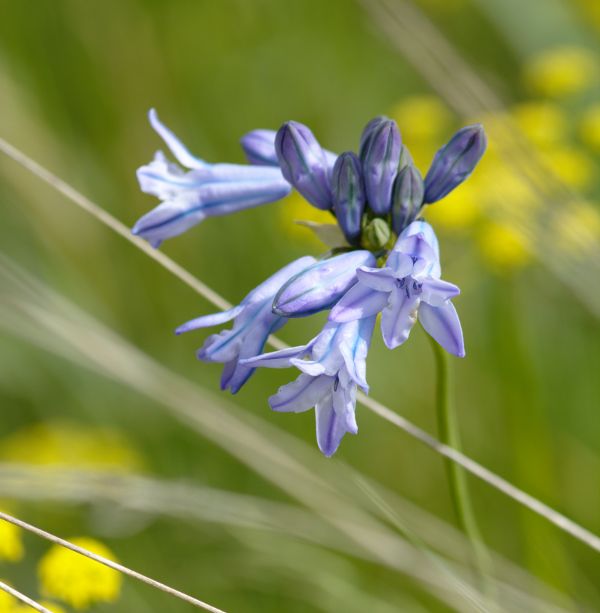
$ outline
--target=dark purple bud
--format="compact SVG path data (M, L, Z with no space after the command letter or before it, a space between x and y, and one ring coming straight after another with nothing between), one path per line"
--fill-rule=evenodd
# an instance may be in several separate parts
M339 156L333 168L332 181L333 208L339 225L350 244L356 244L360 236L361 230L361 222L366 200L361 170L360 160L353 152L345 152Z
M332 307L357 281L356 270L361 266L373 267L376 263L375 257L367 250L356 250L319 261L293 276L283 285L274 298L273 307L273 312L278 315L286 317L303 317Z
M487 140L482 124L477 124L460 129L450 141L437 152L425 179L425 193L424 202L430 204L443 198L457 186L468 178L483 155L487 144Z
M361 158L365 188L368 203L371 209L378 215L383 215L389 212L391 205L391 193L398 170L402 146L400 133L394 121L386 119L375 125L367 136L361 151Z
M270 165L278 166L279 164L275 148L275 141L276 133L274 130L258 129L248 133L241 138L241 145L250 164L259 165Z
M331 209L332 201L327 160L323 150L309 128L297 122L289 121L282 126L277 133L275 141L275 147L280 167L284 178L302 195L312 204L319 209Z
M374 131L382 124L388 119L384 116L378 116L370 121L365 127L361 135L359 147L359 157L363 162L365 153L369 143Z
M394 232L398 235L415 219L423 203L424 191L424 183L421 175L414 165L410 164L401 170L395 181L392 197L392 225Z

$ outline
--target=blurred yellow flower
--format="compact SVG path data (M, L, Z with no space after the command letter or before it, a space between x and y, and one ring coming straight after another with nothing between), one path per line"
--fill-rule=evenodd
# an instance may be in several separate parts
M582 140L589 146L597 150L600 150L600 104L596 104L586 110L583 115L581 120L579 129Z
M558 247L564 250L581 256L585 255L594 248L600 248L600 211L588 202L576 202L560 210L555 217L552 224Z
M512 226L506 223L490 222L484 225L478 235L478 244L485 261L495 270L499 272L507 272L525 265L531 260L531 253L528 241L525 236Z
M120 573L105 566L58 545L53 545L40 561L38 567L38 573L42 590L47 596L61 600L78 609L83 609L97 602L114 602L120 594L122 579ZM83 537L71 539L72 543L104 557L115 562L115 557L105 545L91 538Z
M524 69L524 78L526 83L535 93L552 97L559 97L575 94L585 89L595 81L597 65L595 56L592 52L584 48L572 46L562 46L542 51L526 62Z
M545 101L529 101L514 106L512 111L516 124L532 143L542 147L555 144L565 138L567 131L568 123L564 112L559 105Z
M24 553L24 549L21 537L21 531L18 527L3 520L0 520L0 561L17 562L23 558Z
M467 181L453 191L441 201L432 205L427 206L424 211L428 221L441 228L454 231L464 229L471 227L480 215L481 207L481 200L484 196L476 183Z
M64 422L40 423L29 426L5 438L0 444L0 459L18 462L49 465L61 465L73 467L98 467L124 471L132 471L141 469L145 463L140 455L120 432L107 428L99 428Z
M18 601L12 596L6 592L0 589L0 613L16 613L18 605ZM4 583L9 583L7 582L3 580Z
M294 222L299 220L316 222L317 223L334 224L337 222L330 212L318 209L307 202L299 193L294 190L284 201L281 209L281 221L286 232L307 242L313 242L322 247L322 243L315 235L312 231Z
M583 152L572 147L566 146L548 148L540 153L542 160L553 173L566 184L574 188L581 189L588 187L593 179L594 171L594 165L592 159Z
M421 143L435 141L438 148L443 144L439 138L445 136L453 121L453 115L441 99L432 95L418 95L405 98L391 109L390 116L397 122L403 137L411 151Z

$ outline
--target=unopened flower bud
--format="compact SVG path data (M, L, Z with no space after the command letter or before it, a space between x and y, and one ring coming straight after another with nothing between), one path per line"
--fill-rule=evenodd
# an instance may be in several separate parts
M394 184L392 199L392 226L395 233L398 234L414 220L420 209L423 202L424 192L424 183L420 173L413 165L408 165L399 173Z
M425 190L424 203L433 203L443 198L457 186L469 177L485 151L487 143L487 139L482 124L477 124L461 129L452 137L450 141L437 152L430 168L425 178Z
M332 204L328 165L324 151L309 128L297 122L289 121L282 126L277 133L275 140L275 147L280 167L284 178L302 195L312 204L319 209L330 209Z
M360 250L349 252L320 261L312 265L290 278L277 293L273 302L273 312L279 315L287 317L302 317L329 308L335 304L347 290L357 282L356 271L360 266L375 266L375 257L368 251Z
M361 222L366 200L360 162L357 156L351 152L341 153L334 165L332 179L333 208L340 227L349 243L356 244L360 236L361 230Z

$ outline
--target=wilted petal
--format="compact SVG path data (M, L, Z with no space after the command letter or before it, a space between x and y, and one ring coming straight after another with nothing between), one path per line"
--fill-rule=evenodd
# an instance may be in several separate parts
M333 322L343 323L371 316L377 314L388 304L389 292L379 292L359 283L351 288L340 300L333 308L329 316L329 320Z
M400 234L405 227L416 217L423 203L424 191L424 184L420 173L413 165L409 165L400 171L394 183L392 194L392 226L395 233Z
M460 289L454 284L439 279L427 278L422 282L422 289L421 300L435 307L441 306L450 299L460 294Z
M376 124L365 140L361 149L361 159L366 193L369 206L376 214L381 215L388 213L391 206L392 187L398 171L402 144L399 130L395 122L390 119Z
M277 133L275 143L278 160L283 175L288 182L313 205L321 209L331 209L332 201L329 179L330 172L325 153L309 128L297 122L289 121L282 126Z
M360 161L353 152L341 153L333 168L332 181L333 208L339 225L350 244L355 244L360 237L361 229L361 223L366 201Z
M448 352L459 357L465 357L465 352L463 334L458 315L454 306L450 301L442 306L437 307L431 306L422 302L419 311L419 320L424 329Z
M333 384L333 378L323 375L315 377L306 374L302 374L294 381L281 387L276 394L269 398L269 404L273 410L281 412L300 412L305 411L315 406L324 395L327 394Z
M279 164L275 148L275 144L276 130L256 129L243 136L240 143L250 164L276 166Z
M438 201L469 177L485 151L487 143L486 135L480 123L460 129L443 148L437 152L425 179L425 190L424 203L432 203Z
M292 317L302 317L329 308L338 301L343 294L356 282L356 269L361 265L371 266L375 265L375 258L371 253L365 250L357 250L319 261L293 277L281 287L273 302L273 311L281 316Z
M401 290L397 290L391 293L388 307L382 311L381 328L384 342L389 349L393 349L405 342L407 340L411 330L415 323L417 318L416 310L419 303L419 296L406 296Z
M148 114L149 120L151 125L167 145L175 157L181 164L187 168L201 168L207 165L205 161L192 155L182 142L175 136L173 132L164 125L159 119L155 109L151 109Z

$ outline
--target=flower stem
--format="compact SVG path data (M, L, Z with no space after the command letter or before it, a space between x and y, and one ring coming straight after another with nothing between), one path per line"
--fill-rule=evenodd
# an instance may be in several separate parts
M445 458L445 465L452 502L459 525L469 541L472 549L472 565L480 578L482 587L490 595L489 584L487 580L491 566L491 560L482 538L475 516L470 496L465 472L455 463ZM451 400L450 366L446 352L439 344L430 337L435 357L436 369L436 409L439 437L442 442L456 450L460 450L460 439L456 419Z

